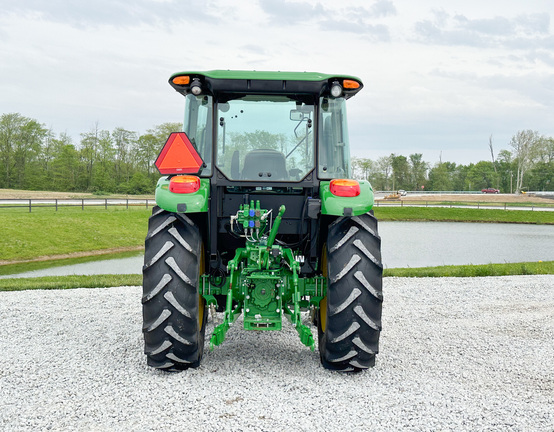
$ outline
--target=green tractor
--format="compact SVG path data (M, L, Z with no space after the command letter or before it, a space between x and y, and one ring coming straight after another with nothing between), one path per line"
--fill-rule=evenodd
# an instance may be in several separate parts
M377 221L373 215L373 191L369 182L350 179L351 174L345 102L364 87L357 77L314 73L234 71L215 70L203 72L181 72L170 77L169 84L186 98L183 132L171 134L155 163L161 174L155 193L157 206L153 210L146 239L143 273L143 331L148 365L170 372L199 366L203 355L208 309L223 313L208 342L211 349L223 342L230 327L242 314L244 330L268 331L281 330L284 316L288 318L303 344L314 350L316 345L310 325L316 325L321 363L325 368L342 371L358 371L374 366L381 328L382 294L382 266Z

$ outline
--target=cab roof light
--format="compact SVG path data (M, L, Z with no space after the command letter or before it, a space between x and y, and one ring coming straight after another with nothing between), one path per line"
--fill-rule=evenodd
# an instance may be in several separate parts
M197 96L201 94L202 92L201 84L200 79L196 78L193 79L193 80L190 88L193 95Z
M341 85L340 85L338 81L334 81L331 86L330 92L332 97L337 98L341 96L342 94L343 89Z
M173 78L172 83L178 85L188 85L190 82L190 76L177 76Z
M355 197L361 194L359 182L355 180L349 179L335 179L330 181L330 190L333 195L343 197Z
M169 187L170 192L175 193L185 194L197 192L200 188L200 180L197 176L184 175L180 176L171 177Z

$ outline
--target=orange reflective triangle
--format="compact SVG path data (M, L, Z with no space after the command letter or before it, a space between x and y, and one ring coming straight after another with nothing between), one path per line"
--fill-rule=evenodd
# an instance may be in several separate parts
M202 159L184 132L176 132L171 133L155 163L156 166L161 174L197 174L203 165Z

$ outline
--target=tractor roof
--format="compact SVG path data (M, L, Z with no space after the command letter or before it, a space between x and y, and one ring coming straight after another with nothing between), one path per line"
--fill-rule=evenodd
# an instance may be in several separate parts
M223 93L242 93L271 94L280 93L284 94L309 93L320 95L328 94L332 85L339 83L343 88L343 93L346 98L353 96L363 87L362 81L357 77L345 75L336 75L313 72L250 71L235 70L213 70L209 71L186 71L173 74L169 80L170 85L178 92L184 94L192 93L192 87L200 87L202 93L212 94Z

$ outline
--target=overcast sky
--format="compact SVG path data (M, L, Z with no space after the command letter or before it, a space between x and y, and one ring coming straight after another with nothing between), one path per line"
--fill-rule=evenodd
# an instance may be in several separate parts
M249 1L215 0L201 1L183 0L0 0L0 114L16 112L39 121L57 132L68 132L78 145L80 133L89 131L97 121L101 130L122 127L142 133L159 123L181 120L184 99L166 83L172 73L185 70L231 69L309 71L360 76L366 87L349 102L349 121L352 155L374 159L392 153L401 154L422 153L425 161L447 160L463 164L491 159L487 143L492 133L495 152L508 147L509 140L518 130L529 129L554 137L554 0L474 0L454 1L424 0L375 0L308 1L259 0Z

